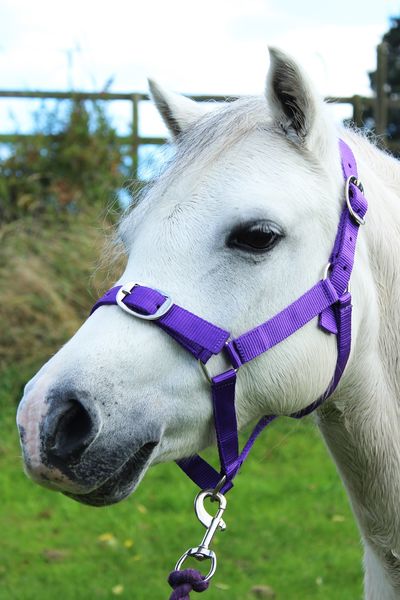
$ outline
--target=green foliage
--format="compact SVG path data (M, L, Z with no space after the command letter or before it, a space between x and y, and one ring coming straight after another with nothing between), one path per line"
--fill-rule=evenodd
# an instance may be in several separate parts
M110 124L101 103L73 99L66 114L61 114L60 105L51 111L45 103L34 116L35 130L32 136L17 138L7 144L6 158L0 159L0 222L8 222L27 214L35 215L74 212L89 204L106 204L108 200L114 196L124 181L123 156L116 132Z
M167 576L184 550L200 541L203 531L193 513L194 486L174 464L159 465L151 469L133 496L117 505L100 509L80 505L60 494L43 489L27 479L22 471L10 391L16 392L10 376L0 388L0 495L1 499L0 526L2 537L0 547L0 600L101 600L124 599L145 600L168 598ZM340 480L312 421L295 422L281 419L259 440L228 498L228 507L224 517L227 523L227 531L216 535L214 546L219 562L217 573L206 595L207 600L255 600L265 597L255 591L256 586L273 588L277 600L354 600L361 597L361 551L358 533ZM215 461L215 452L208 452L208 458Z

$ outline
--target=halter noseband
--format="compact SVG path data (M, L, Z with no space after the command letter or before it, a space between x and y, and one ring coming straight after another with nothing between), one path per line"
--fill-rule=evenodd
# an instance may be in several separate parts
M92 313L103 305L118 305L125 311L138 318L153 321L195 357L205 369L211 356L223 353L232 366L228 370L209 379L211 384L214 419L221 468L219 473L198 455L176 461L185 473L203 490L207 490L212 497L219 498L232 487L234 479L257 437L265 427L275 419L275 415L265 416L258 422L243 449L239 452L238 433L235 408L235 387L238 369L245 364L284 340L313 319L319 316L319 327L325 331L337 335L337 362L331 383L323 395L308 406L289 416L298 419L309 414L321 405L335 390L345 369L351 348L351 319L352 309L349 283L353 266L358 232L367 211L367 202L358 178L356 161L350 147L342 140L338 140L345 186L345 199L333 248L326 271L326 276L291 304L267 321L234 339L228 332L175 304L169 296L160 290L135 282L112 288L93 306ZM212 576L215 566L215 556L204 544L187 552L178 563L179 569L186 556L212 558L212 569L206 579Z

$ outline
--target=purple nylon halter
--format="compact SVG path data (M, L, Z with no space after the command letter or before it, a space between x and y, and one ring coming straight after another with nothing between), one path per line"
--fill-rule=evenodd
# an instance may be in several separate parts
M351 348L351 313L352 309L349 283L353 266L358 232L367 210L367 205L362 186L358 180L357 165L352 151L344 141L339 140L339 144L345 187L345 199L332 252L329 261L326 277L317 283L294 302L267 321L236 338L231 340L230 333L173 303L167 295L160 291L141 284L131 283L112 288L94 304L91 314L100 307L106 305L118 305L133 316L152 321L167 333L204 365L212 356L224 352L232 367L211 379L214 420L221 468L219 472L197 455L176 461L183 471L201 488L211 488L225 494L232 486L232 482L258 436L265 427L275 419L275 415L265 416L258 422L243 449L239 452L238 433L235 408L235 387L238 369L245 364L284 340L313 319L319 316L319 326L325 331L337 336L337 363L330 385L323 395L308 406L289 416L298 419L309 414L321 405L335 390L345 369Z

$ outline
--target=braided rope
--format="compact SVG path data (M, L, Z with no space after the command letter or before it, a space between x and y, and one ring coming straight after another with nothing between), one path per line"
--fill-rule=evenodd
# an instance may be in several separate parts
M191 591L200 592L207 590L209 583L200 572L194 569L187 569L180 571L172 571L169 576L168 581L169 584L174 590L171 595L169 600L191 600L189 595Z

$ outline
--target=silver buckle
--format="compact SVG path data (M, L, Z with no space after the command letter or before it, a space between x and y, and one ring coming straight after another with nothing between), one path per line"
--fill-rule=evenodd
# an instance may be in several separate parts
M205 378L208 383L212 384L213 377L226 372L232 370L236 373L238 372L238 368L233 367L233 366L223 352L222 356L225 360L226 364L224 370L220 370L212 376L209 369L208 364L203 363L199 358L198 363ZM228 346L228 344L232 339L228 339L224 344L224 348ZM211 357L211 358L222 355L220 353Z
M136 286L149 287L145 284L138 282L129 282L122 285L118 291L116 297L116 303L126 312L138 318L151 321L160 319L163 316L171 309L173 302L170 296L158 288L152 288L164 296L165 300L155 313L149 315L141 314L127 306L123 301L132 291Z
M356 213L353 208L351 204L349 194L350 188L350 184L354 185L359 189L362 194L363 192L363 186L360 180L358 180L355 176L351 176L346 179L345 185L345 197L347 206L350 214L356 222L360 225L365 225L365 219Z

